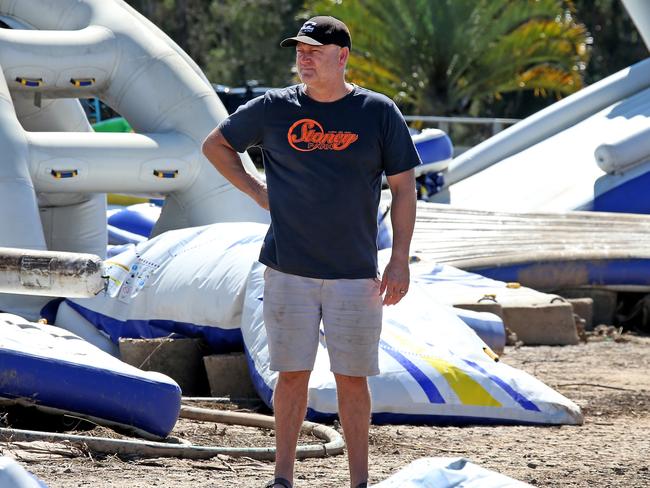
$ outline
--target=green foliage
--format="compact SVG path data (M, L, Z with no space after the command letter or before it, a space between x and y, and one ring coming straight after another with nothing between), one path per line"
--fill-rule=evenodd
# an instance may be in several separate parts
M226 84L242 85L249 80L256 80L268 86L283 86L290 82L292 75L291 70L295 56L294 50L280 48L279 43L283 38L294 35L300 22L295 18L302 6L302 0L283 1L269 0L222 0L211 2L210 15L213 20L212 26L216 34L216 41L213 48L209 51L206 63L206 71L209 78Z
M281 86L288 84L292 79L292 69L295 53L289 49L280 49L279 42L284 38L294 34L301 22L297 17L302 7L302 0L128 0L126 1L157 25L184 49L199 65L212 82L241 87L250 80L257 80L260 85Z
M648 54L648 50L622 3L621 0L574 0L576 11L576 16L585 24L593 38L590 61L586 73L585 79L586 83L592 83L646 58Z
M353 45L348 74L350 80L389 95L411 113L422 113L443 115L483 113L486 106L499 100L505 94L529 90L540 96L552 95L559 98L583 87L583 74L588 58L588 35L585 26L575 21L572 3L560 0L316 0L307 2L308 14L327 13L342 19L351 28Z

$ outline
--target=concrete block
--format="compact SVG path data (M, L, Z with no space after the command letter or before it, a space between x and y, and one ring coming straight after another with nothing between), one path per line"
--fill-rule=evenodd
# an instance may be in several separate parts
M203 366L202 357L208 352L205 344L199 339L184 338L180 339L161 338L153 339L130 339L122 338L119 343L121 359L125 362L146 371L157 371L170 377L178 383L184 396L207 396L209 390L206 374Z
M527 345L566 345L577 344L579 340L574 319L572 305L566 301L544 304L539 304L524 306L502 306L504 325L515 333L518 339Z
M556 293L567 299L580 298L591 298L593 302L592 326L589 330L594 326L599 324L612 325L614 322L614 318L617 307L618 295L617 291L592 288L577 288L573 289L562 289Z
M586 330L593 330L593 298L568 298L567 300L573 307L575 315L576 314L585 321L584 325Z
M211 396L216 397L228 396L232 399L253 398L257 398L258 396L251 381L247 361L244 353L231 353L229 354L218 354L206 356L203 359L210 388Z

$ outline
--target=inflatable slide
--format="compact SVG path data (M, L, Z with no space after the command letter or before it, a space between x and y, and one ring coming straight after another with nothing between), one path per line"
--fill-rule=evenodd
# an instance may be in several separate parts
M644 190L650 178L650 59L646 59L585 88L516 124L455 158L449 166L445 178L451 194L450 203L456 206L499 211L553 211L586 210L639 213L650 213L650 199ZM625 6L647 44L650 39L650 4L642 0L623 0Z

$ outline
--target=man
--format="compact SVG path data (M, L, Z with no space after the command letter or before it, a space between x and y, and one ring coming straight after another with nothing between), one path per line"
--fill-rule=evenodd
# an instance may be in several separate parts
M271 213L271 224L261 251L260 261L268 266L265 273L264 318L268 337L271 369L280 372L273 399L276 422L276 478L267 488L292 487L295 452L299 431L306 412L308 384L319 341L319 325L322 318L331 367L337 386L339 415L345 434L352 488L368 486L368 436L371 407L367 376L378 374L378 345L381 326L382 305L397 304L408 291L409 283L408 257L415 216L416 199L413 167L421 163L403 118L394 103L387 97L345 82L345 69L351 46L350 32L343 22L328 16L317 16L304 23L296 37L283 40L280 46L296 48L296 66L302 84L271 91L245 104L209 134L203 145L203 153L226 178ZM376 236L382 173L386 174L392 194L392 220L394 240L390 262L378 280ZM256 144L263 152L267 186L244 168L237 154Z

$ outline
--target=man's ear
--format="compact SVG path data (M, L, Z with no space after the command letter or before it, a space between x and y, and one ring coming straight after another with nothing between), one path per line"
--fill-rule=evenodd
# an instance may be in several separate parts
M339 63L341 66L345 66L349 58L350 53L350 49L347 47L342 47L339 53Z

